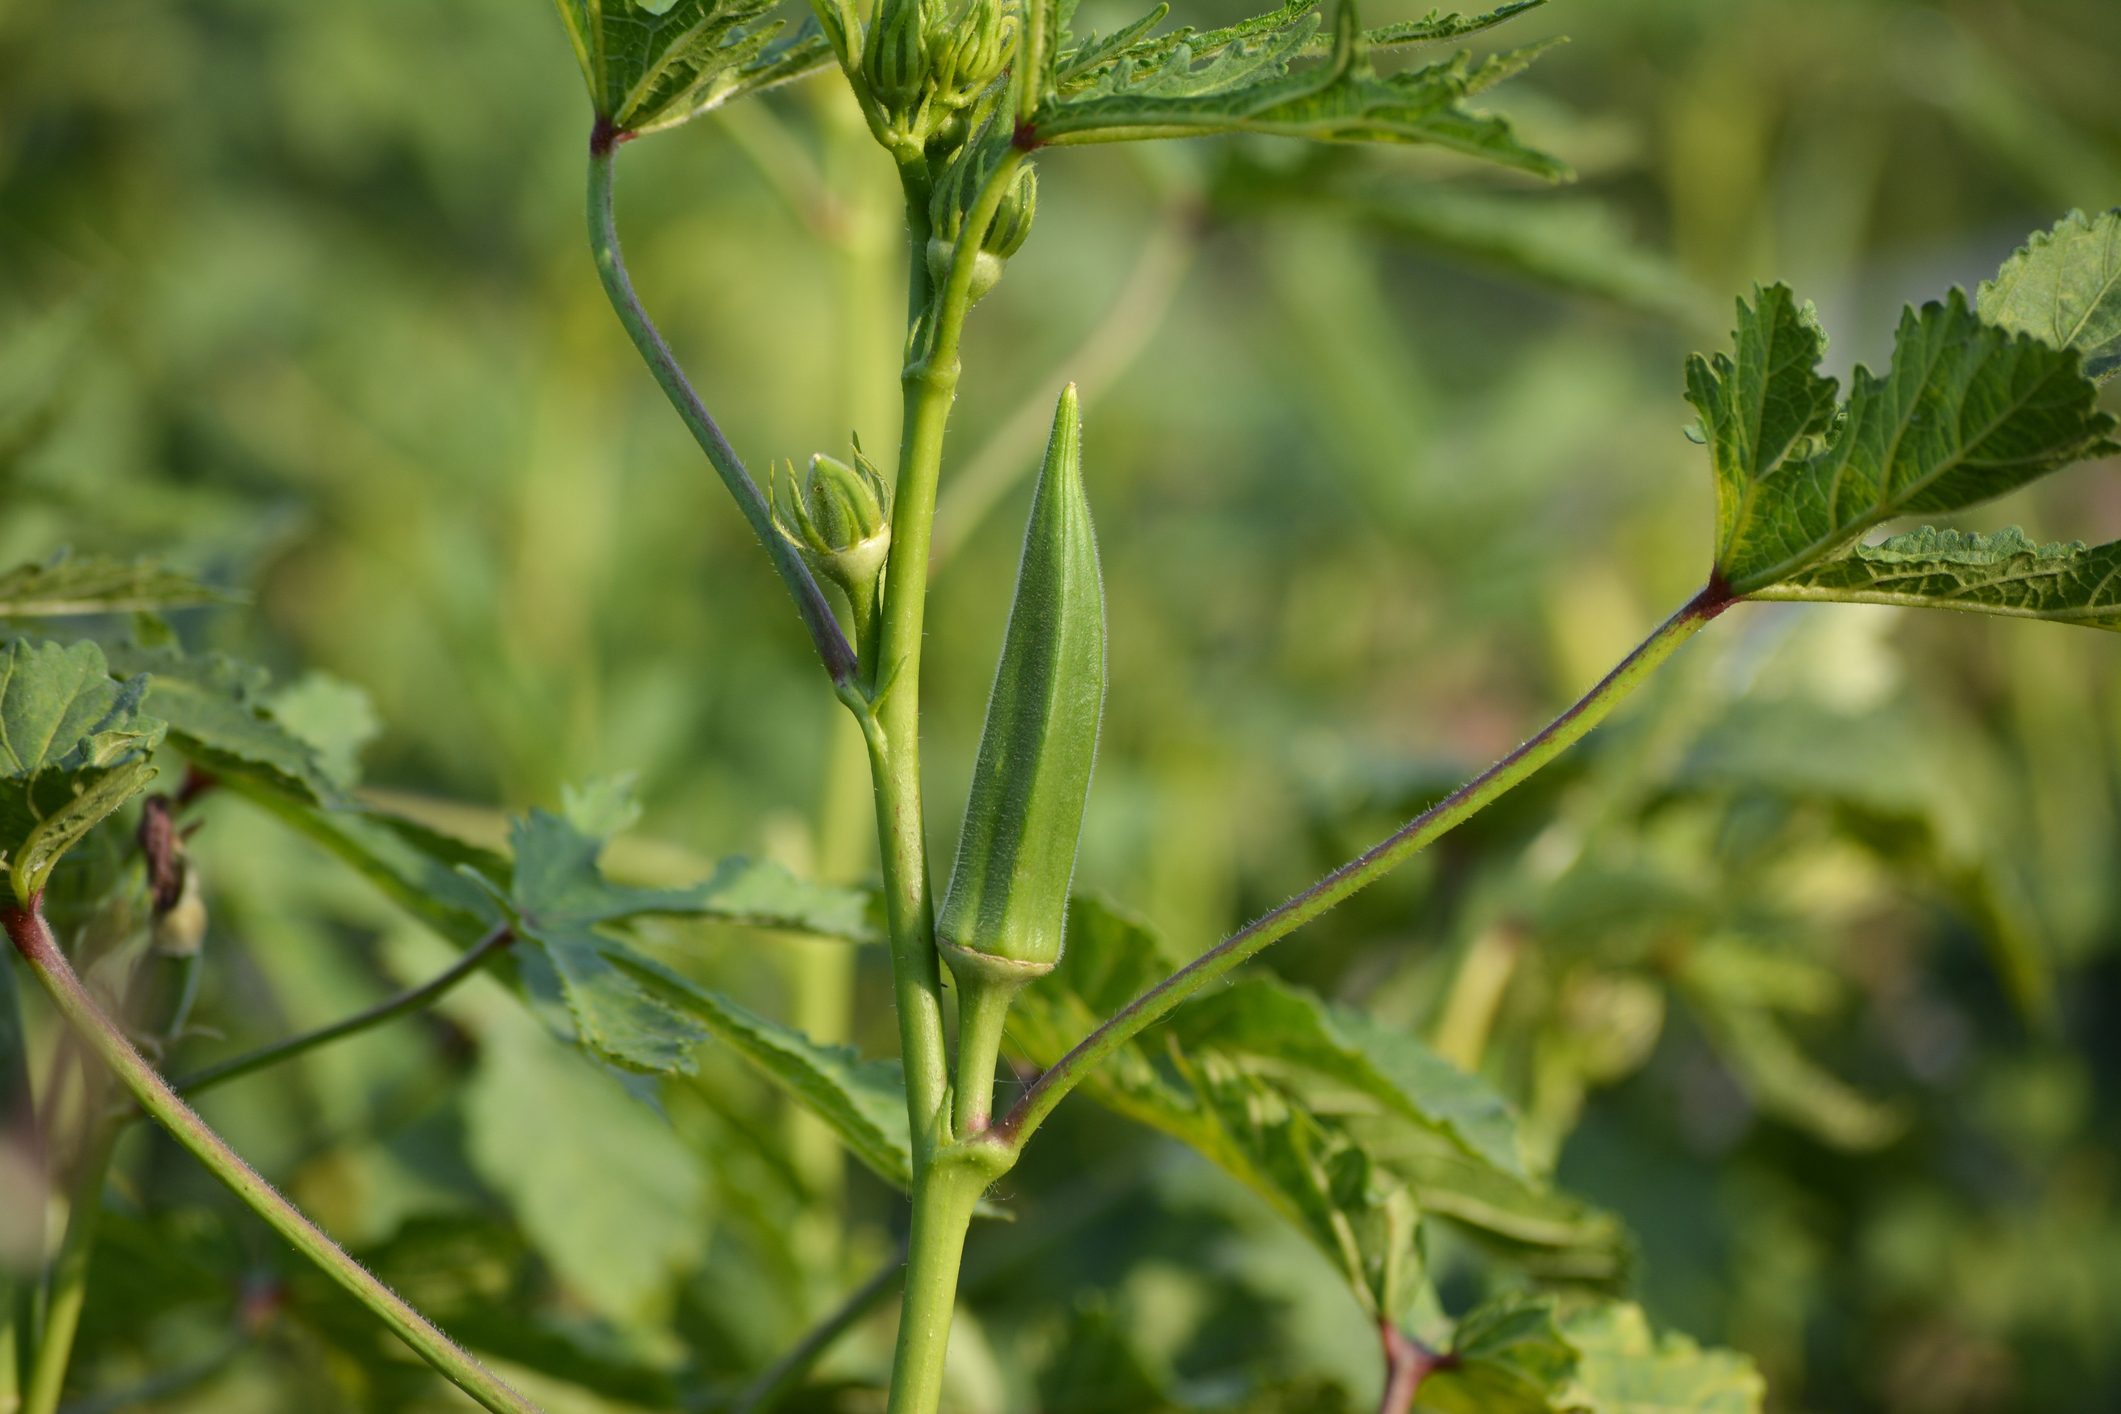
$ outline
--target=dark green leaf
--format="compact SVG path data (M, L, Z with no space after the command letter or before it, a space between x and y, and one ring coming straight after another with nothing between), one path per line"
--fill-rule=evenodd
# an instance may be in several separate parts
M1449 1216L1538 1271L1609 1281L1625 1261L1625 1245L1615 1221L1544 1188L1523 1174L1514 1120L1489 1087L1437 1058L1415 1040L1265 976L1250 976L1177 1012L1164 1027L1114 1055L1086 1082L1085 1090L1107 1107L1184 1141L1258 1193L1317 1244L1371 1311L1398 1316L1421 1279L1415 1218L1424 1212ZM1170 970L1172 960L1150 929L1093 900L1078 898L1071 909L1068 946L1055 973L1022 992L1010 1019L1009 1044L1035 1063L1049 1064L1090 1028Z
M1777 583L1834 554L1874 525L1900 515L1955 510L2004 493L2061 467L2109 451L2114 420L2096 409L2096 391L2081 371L2077 354L1981 323L1960 291L1903 316L1890 369L1882 377L1858 367L1846 408L1829 428L1830 386L1811 371L1823 342L1813 322L1780 286L1740 309L1737 359L1690 363L1688 394L1702 413L1718 476L1718 573L1740 595Z
M2091 218L2074 211L2050 231L2037 234L2006 262L1995 279L1980 286L1976 310L1986 323L2032 336L2056 348L2074 348L2081 354L2086 375L2100 382L2121 373L2121 208Z
M75 556L63 551L43 562L22 565L0 573L0 617L60 616L142 612L192 605L232 602L232 596L189 577L168 571L148 561L127 561L105 556Z
M2015 526L1989 535L1924 527L1816 564L1754 594L1756 598L1874 603L1941 608L2077 624L2110 630L2121 629L2121 541L2088 547L2081 542L2034 544Z
M317 806L341 802L341 791L310 745L276 721L265 706L269 675L262 669L224 657L190 657L175 649L121 646L110 649L112 672L146 684L145 708L169 722L169 739L180 751L217 776L247 778Z
M1535 46L1475 62L1469 55L1387 76L1375 72L1352 4L1344 0L1335 13L1333 41L1324 61L1298 71L1290 66L1309 49L1316 35L1315 7L1292 5L1273 16L1192 39L1150 42L1079 67L1069 83L1039 107L1032 121L1040 143L1060 144L1136 140L1245 132L1325 141L1408 143L1439 146L1553 179L1567 174L1561 163L1518 142L1504 119L1467 111L1462 102L1521 70L1546 46Z
M897 1062L864 1060L849 1048L819 1044L794 1029L754 1013L730 999L694 983L636 954L611 954L612 962L643 996L673 1016L681 1017L737 1052L783 1090L823 1118L857 1157L881 1178L904 1190L910 1186L911 1162L903 1076Z
M783 22L769 18L772 0L556 0L598 115L622 132L643 133L679 124L719 105L811 71L830 61L831 49L813 23L806 23L790 42L773 44Z
M165 724L145 710L146 683L113 681L102 649L91 641L65 645L15 640L0 651L0 849L5 851L18 899L40 890L54 863L73 843L145 786L154 773L147 760L164 736Z

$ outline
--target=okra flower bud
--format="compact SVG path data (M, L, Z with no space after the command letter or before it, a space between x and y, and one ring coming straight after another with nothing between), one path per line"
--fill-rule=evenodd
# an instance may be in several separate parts
M936 926L941 948L961 988L961 1006L976 1004L976 994L1014 988L1050 970L1061 956L1067 903L1096 750L1106 683L1106 625L1096 544L1081 473L1078 400L1072 384L1061 396L1031 513L1002 653L989 701L956 860Z
M1014 15L1004 15L1001 0L969 0L956 13L938 17L927 33L932 92L940 105L959 109L969 104L1003 72L1016 24Z
M858 641L866 637L873 620L890 544L889 491L881 474L856 445L854 466L822 454L814 455L799 482L790 463L774 473L770 494L775 525L817 573L832 580L845 592L853 613Z
M868 30L863 60L863 72L872 96L895 123L904 124L915 116L927 94L931 73L926 33L929 18L927 0L883 0Z
M949 165L930 198L931 237L925 250L931 278L939 284L946 280L963 226L1004 149L986 142L975 142L963 150ZM1021 248L1028 236L1035 215L1037 188L1035 169L1029 162L1022 163L972 254L975 262L969 296L976 301L999 281L1005 261Z

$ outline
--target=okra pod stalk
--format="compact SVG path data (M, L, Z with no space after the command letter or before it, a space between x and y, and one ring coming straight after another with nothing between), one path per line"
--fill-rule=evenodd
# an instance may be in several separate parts
M1072 384L1061 395L1034 499L1001 657L989 702L958 852L937 925L939 947L958 984L960 1013L958 1122L961 1133L984 1126L1003 1021L1016 989L1051 970L1061 957L1068 897L1095 756L1107 678L1105 612L1096 544L1081 472L1079 402Z

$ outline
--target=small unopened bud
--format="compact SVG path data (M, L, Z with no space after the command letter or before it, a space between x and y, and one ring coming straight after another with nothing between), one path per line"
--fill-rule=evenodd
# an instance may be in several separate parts
M902 123L913 116L922 104L932 74L926 38L928 11L926 0L883 0L868 30L862 68L872 96L891 118Z
M987 143L976 143L957 156L938 183L931 198L931 237L925 252L931 276L938 283L946 281L963 226L1003 150ZM1004 262L1021 248L1029 233L1036 207L1036 176L1027 162L1018 171L971 255L974 263L969 289L971 299L978 300L1000 280Z
M844 591L854 612L857 637L864 635L874 612L891 541L888 488L881 474L856 445L853 466L822 454L812 456L807 471L798 479L791 463L776 471L770 489L775 525L817 573L832 580Z
M1036 173L1032 164L1026 161L1020 168L981 241L982 250L1005 261L1021 248L1029 234L1036 211L1037 191Z
M969 0L952 14L938 16L927 33L934 96L942 106L960 109L970 104L1001 74L1008 56L1016 22L1013 15L1005 16L1000 0Z

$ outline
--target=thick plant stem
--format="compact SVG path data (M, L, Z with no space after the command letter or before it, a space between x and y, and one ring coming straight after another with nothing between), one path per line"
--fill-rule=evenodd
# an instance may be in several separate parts
M505 926L496 929L439 974L363 1011L324 1026L239 1055L171 1081L171 1088L189 1097L412 1012L426 1008L482 968L496 954L514 942L513 930Z
M966 220L942 289L930 290L925 267L928 183L918 163L903 169L909 228L909 350L903 377L904 415L873 701L865 728L870 740L902 1057L906 1076L916 1188L927 1160L948 1129L948 1057L921 801L919 757L919 681L932 525L945 431L958 380L958 352L980 233L990 224L1023 155L1012 152L989 177Z
M997 1137L1020 1146L1068 1092L1123 1045L1206 986L1371 883L1527 779L1584 737L1683 643L1733 602L1726 588L1714 582L1674 614L1585 695L1526 742L1377 845L1216 945L1117 1012L1044 1073L996 1126Z
M88 1110L84 1140L72 1189L66 1227L51 1273L43 1322L23 1398L21 1414L57 1414L87 1292L88 1278L102 1207L102 1190L122 1125L112 1117L96 1112L103 1102L103 1086L92 1081L85 1087Z
M848 694L870 745L912 1151L913 1221L907 1279L889 1406L890 1414L932 1414L937 1406L963 1242L975 1204L994 1170L969 1166L963 1156L937 1161L951 1128L948 1052L927 860L919 767L919 680L933 517L945 430L959 375L958 352L978 247L1024 156L1013 150L988 177L966 218L942 288L932 290L925 270L929 185L924 162L902 163L909 238L909 340L902 382L904 411L883 612L870 696Z
M624 136L601 122L591 137L588 188L589 239L596 266L612 307L656 380L734 498L788 588L825 667L835 684L843 687L854 681L856 657L816 580L795 549L774 527L769 504L677 363L669 347L641 305L625 265L617 233L614 206L614 154Z
M990 1123L996 1072L1008 1014L1018 990L1017 986L991 984L966 987L960 972L956 1083L954 1101L956 1133L963 1138L982 1133Z
M938 1409L965 1237L980 1195L992 1177L991 1170L962 1161L932 1163L916 1187L904 1288L887 1414L933 1414Z
M533 1414L537 1407L501 1380L347 1254L242 1159L165 1082L84 987L56 943L33 894L27 908L6 907L3 917L8 934L69 1025L99 1056L142 1107L264 1221L388 1326L441 1374L487 1409L503 1414Z

